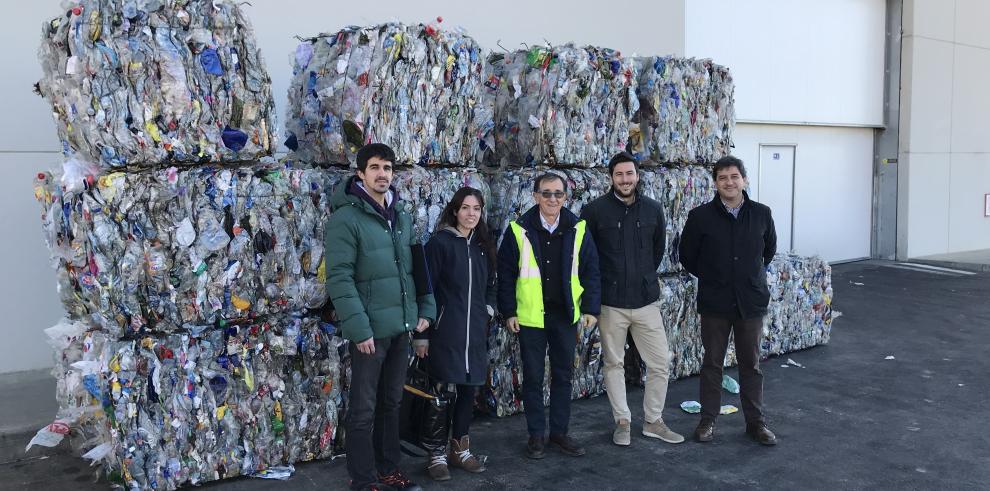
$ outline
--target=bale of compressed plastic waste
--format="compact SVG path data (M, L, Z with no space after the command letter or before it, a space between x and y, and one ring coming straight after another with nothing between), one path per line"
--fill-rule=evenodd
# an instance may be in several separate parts
M645 163L670 163L693 164L712 163L729 154L733 146L732 133L735 123L734 98L734 83L727 67L718 65L707 59L688 59L669 57L636 57L632 60L637 72L637 87L638 109L632 117L630 128L630 150Z
M493 53L488 60L486 83L497 88L495 96L495 153L487 156L487 164L501 166L536 166L540 165L590 167L605 166L614 153L625 150L628 142L630 119L637 109L635 66L615 50L590 46L579 47L569 44L564 46L535 47L510 53Z
M115 337L151 332L171 332L190 326L214 324L219 321L319 308L325 301L323 273L323 225L329 214L330 197L337 184L350 173L346 170L297 168L288 163L267 162L240 167L209 166L190 169L170 168L145 172L105 174L80 191L61 184L55 175L41 173L35 191L42 205L45 236L59 280L59 289L66 311L77 318L91 318Z
M116 340L104 331L66 320L48 331L55 347L60 414L83 414L70 421L86 457L104 464L110 482L131 488L168 490L241 475L254 475L277 466L333 456L338 432L338 410L344 400L340 356L341 338L334 336L335 326L312 317L278 316L199 332Z
M37 89L49 101L63 149L106 168L148 167L160 164L247 161L272 154L276 127L270 79L255 42L253 29L238 4L229 0L193 0L181 2L137 2L133 0L71 0L63 14L44 24L39 57L44 72Z
M477 42L462 31L440 29L436 23L412 25L389 23L364 27L350 27L304 40L297 46L293 58L293 77L290 83L286 146L292 150L294 158L307 162L323 164L353 164L356 151L364 144L374 142L388 144L397 154L397 164L427 164L468 165L479 160L489 145L484 142L493 125L493 99L482 99L484 60Z

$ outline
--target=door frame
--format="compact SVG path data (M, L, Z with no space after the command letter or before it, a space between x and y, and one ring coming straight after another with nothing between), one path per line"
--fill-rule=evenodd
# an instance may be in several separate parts
M758 167L759 179L758 184L760 192L762 192L763 152L763 147L791 147L793 150L792 173L791 179L792 195L790 214L791 221L790 225L790 249L788 253L796 249L795 238L795 223L796 221L795 212L797 197L797 173L798 143L759 143L759 156Z

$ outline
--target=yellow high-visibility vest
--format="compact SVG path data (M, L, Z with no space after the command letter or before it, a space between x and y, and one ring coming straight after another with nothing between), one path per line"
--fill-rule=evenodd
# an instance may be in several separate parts
M515 294L517 305L516 314L519 320L520 325L538 328L544 328L544 309L542 289L542 280L537 259L532 246L522 226L513 221L509 224L519 249L519 274L516 284ZM579 263L580 251L586 231L586 224L585 220L579 220L575 227L576 231L570 274L570 287L572 296L574 316L572 322L577 323L581 317L580 300L584 290L579 279Z

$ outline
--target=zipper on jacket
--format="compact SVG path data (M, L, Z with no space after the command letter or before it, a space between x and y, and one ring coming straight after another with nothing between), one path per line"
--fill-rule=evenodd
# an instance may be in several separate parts
M438 330L443 314L445 310L445 305L441 307L440 312L437 319L436 323L434 327L435 330Z
M472 292L473 282L473 269L472 262L470 238L473 233L473 230L466 239L467 250L469 279L468 286L468 300L467 305L466 328L465 355L465 368L466 374L470 374L469 361L470 330L471 314L471 305L473 302Z

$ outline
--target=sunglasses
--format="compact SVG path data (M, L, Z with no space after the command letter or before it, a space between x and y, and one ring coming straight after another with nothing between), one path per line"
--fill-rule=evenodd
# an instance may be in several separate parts
M538 193L545 199L555 198L559 199L563 199L567 194L563 191L549 191L545 190Z

